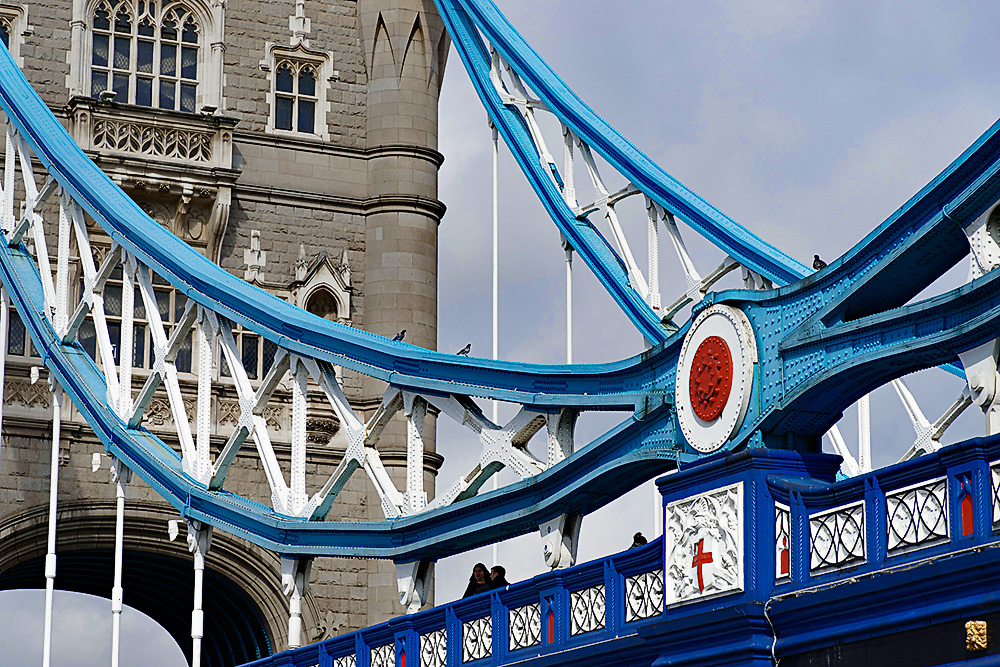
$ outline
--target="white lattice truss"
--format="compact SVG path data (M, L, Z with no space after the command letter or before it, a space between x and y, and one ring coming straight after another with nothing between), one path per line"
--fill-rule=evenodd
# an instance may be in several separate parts
M562 134L563 160L560 169L548 148L535 112L550 112L545 103L533 96L519 76L495 49L491 49L491 80L503 103L517 110L524 121L539 156L541 165L578 219L582 220L597 212L606 222L618 253L626 268L631 286L661 318L665 325L676 328L672 319L687 305L701 300L716 282L736 269L742 269L744 285L750 289L771 289L771 282L757 273L742 266L732 257L726 256L717 268L703 276L698 270L686 246L674 215L655 202L636 185L626 180L625 186L613 191L609 188L601 174L590 146L559 121ZM632 196L642 197L645 202L648 258L648 274L643 273L627 240L626 229L620 221L616 206ZM685 276L685 283L679 295L667 307L662 307L659 274L659 228L661 224L667 231ZM582 205L578 201L577 180L575 176L576 152L580 154L592 187L593 199Z
M771 281L727 255L715 269L707 272L699 271L685 243L677 218L654 201L635 184L615 170L626 184L613 191L603 178L590 146L557 119L562 133L563 157L561 168L549 149L536 113L551 113L545 103L533 95L521 78L495 49L491 49L491 80L501 100L509 107L516 109L527 127L542 167L578 219L584 220L596 212L605 220L616 250L626 268L631 286L661 318L666 327L677 329L674 319L686 306L699 301L725 276L739 268L745 289L763 290L773 288ZM939 448L945 431L973 401L966 386L952 405L933 423L928 420L903 381L897 378L892 384L911 420L916 436L912 446L900 460L907 460ZM627 238L628 225L623 226L616 205L633 196L642 196L645 203L648 259L646 275L641 269ZM672 301L663 306L660 288L659 234L661 224L669 236L685 281ZM849 477L872 470L866 414L856 457L852 454L836 425L827 434L834 449L844 460L842 471ZM578 181L575 174L578 152L592 187L592 199L583 205L578 202ZM864 413L868 403L863 399L859 407Z
M352 411L334 367L328 362L296 354L278 346L272 364L260 380L253 380L244 365L235 325L217 312L189 301L175 322L163 321L153 286L159 274L112 240L101 239L93 243L83 209L48 175L40 187L27 142L7 127L0 226L9 247L27 242L43 281L45 314L64 343L73 344L88 316L96 331L95 359L105 378L109 406L134 430L152 417L158 426L171 421L176 427L183 471L212 490L223 490L230 467L247 442L253 442L269 485L273 509L283 515L319 520L326 518L336 498L356 470L363 469L375 487L386 519L441 507L475 495L490 477L506 467L522 479L534 475L572 455L577 410L568 408L546 413L523 408L506 424L493 424L469 395L426 396L390 386L374 415L365 423ZM424 423L429 406L473 431L481 446L480 461L428 504L424 486ZM333 409L347 440L345 455L319 489L307 489L306 474L310 388L317 387ZM380 437L389 421L400 411L406 419L407 469L405 488L397 489L383 465L378 448ZM210 443L212 386L223 374L223 364L236 390L239 405L230 407L233 432L213 460ZM285 470L275 453L266 417L280 404L274 395L280 386L291 394L291 458ZM134 366L132 353L116 353L134 349L135 308L144 309L151 340L151 369ZM105 290L112 275L121 270L120 340L113 341L105 306ZM189 343L192 354L192 369L197 381L197 401L183 397L176 360L180 349ZM546 455L538 459L527 449L528 441L543 428L547 434ZM22 216L14 218L17 167L22 175ZM53 198L58 200L57 224L45 223L42 211ZM47 235L56 233L56 267L52 266ZM79 273L83 286L77 299L71 286ZM146 376L137 393L132 386Z

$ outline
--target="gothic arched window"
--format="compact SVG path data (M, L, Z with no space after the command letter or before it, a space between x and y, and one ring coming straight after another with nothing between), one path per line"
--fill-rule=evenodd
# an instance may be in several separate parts
M315 120L318 97L317 90L318 71L313 63L301 63L288 60L280 60L275 69L274 83L275 87L274 125L275 129L292 131L312 134L316 133Z
M337 300L330 290L324 287L320 287L311 294L307 301L305 309L309 312L323 318L335 321L338 321L338 309Z
M98 97L106 90L115 91L115 101L150 107L195 112L197 101L201 31L198 19L192 10L178 2L150 0L99 0L92 13L91 96Z

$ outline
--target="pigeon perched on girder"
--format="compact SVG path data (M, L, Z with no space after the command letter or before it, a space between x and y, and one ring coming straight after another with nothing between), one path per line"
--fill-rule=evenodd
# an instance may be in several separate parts
M471 343L469 343L456 353L458 355L463 356L467 356L470 354L471 350Z
M820 258L819 255L814 255L813 266L814 270L820 270L826 267L827 263Z
M394 341L398 342L403 340L406 333L406 329L404 329L394 336L393 341Z

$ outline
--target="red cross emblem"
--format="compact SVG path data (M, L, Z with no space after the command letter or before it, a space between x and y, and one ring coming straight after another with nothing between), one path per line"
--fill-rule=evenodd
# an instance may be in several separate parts
M692 567L697 568L697 575L699 592L704 592L704 584L702 566L708 564L713 563L712 553L704 551L704 538L696 544L695 552L692 561Z

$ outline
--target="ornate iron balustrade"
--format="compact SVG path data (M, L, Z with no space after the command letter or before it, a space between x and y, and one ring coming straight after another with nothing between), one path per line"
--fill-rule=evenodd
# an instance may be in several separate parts
M393 620L371 628L329 639L317 644L252 663L261 666L286 665L332 667L354 664L355 656L371 656L371 665L394 648L396 665L404 664L431 667L470 665L493 665L552 653L623 635L634 635L638 626L656 622L663 617L662 540L654 540L650 544L571 568L546 573L526 581Z

